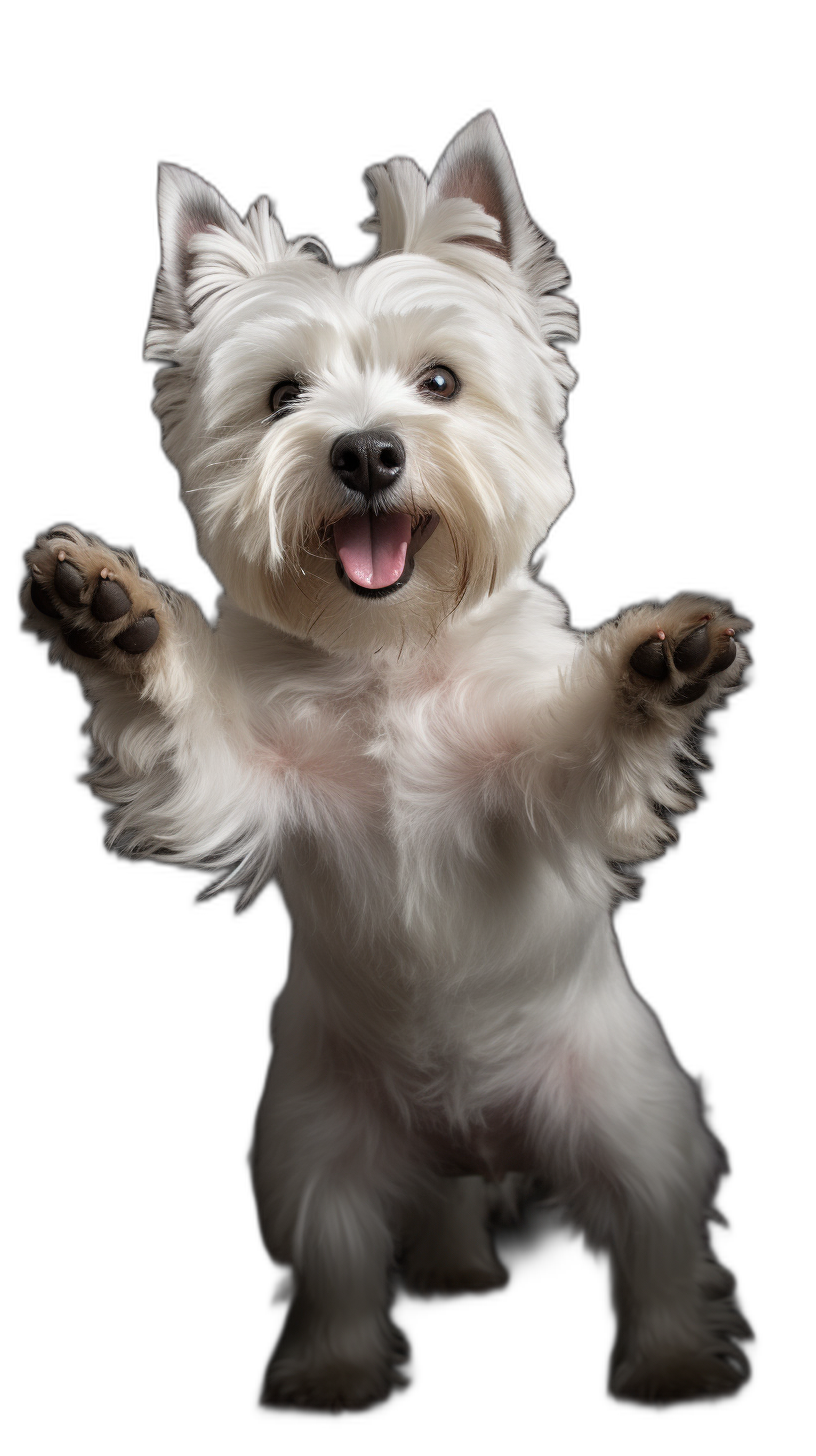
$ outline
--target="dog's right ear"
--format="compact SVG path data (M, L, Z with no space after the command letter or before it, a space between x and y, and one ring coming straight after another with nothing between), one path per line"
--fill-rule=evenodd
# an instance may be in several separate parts
M216 189L195 173L179 166L162 163L158 173L158 208L161 249L161 259L145 346L145 357L149 359L173 359L176 345L193 325L193 303L190 298L191 275L196 255L190 246L193 238L216 229L240 240L243 228L240 218Z

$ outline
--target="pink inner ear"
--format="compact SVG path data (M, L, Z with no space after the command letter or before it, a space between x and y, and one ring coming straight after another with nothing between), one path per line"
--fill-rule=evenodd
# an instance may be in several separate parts
M496 176L489 164L477 157L461 160L455 165L445 183L444 195L449 198L467 198L481 205L486 213L498 221L501 229L501 241L492 241L476 237L462 237L454 241L480 247L509 260L509 231L507 215L501 190Z

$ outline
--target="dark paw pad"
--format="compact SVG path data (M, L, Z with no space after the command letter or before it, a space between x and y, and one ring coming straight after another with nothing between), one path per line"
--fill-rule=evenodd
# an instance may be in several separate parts
M81 592L84 585L84 577L77 567L63 557L57 561L53 581L54 588L59 596L66 604L76 607L81 606Z
M131 599L122 586L116 581L108 577L102 577L95 590L91 604L92 615L99 621L106 623L115 621L128 613L131 606Z
M87 629L75 627L63 632L63 638L68 647L78 655L88 658L99 659L102 655L102 646Z
M672 695L670 701L672 705L685 705L697 700L706 692L708 683L704 680L688 683L678 688Z
M705 676L710 677L723 671L732 664L736 657L737 651L736 641L731 637L718 655L706 670Z
M32 577L30 583L30 596L32 604L39 613L54 619L61 619L61 615L50 599L42 583Z
M674 661L677 668L682 671L692 671L700 667L709 655L709 644L707 623L704 622L680 641L674 651Z
M159 635L159 624L154 615L148 614L134 623L114 638L115 645L128 654L135 655L144 653L153 646Z
M654 638L639 645L632 654L630 660L630 666L640 675L655 681L662 681L669 675L669 669L668 651L664 638Z

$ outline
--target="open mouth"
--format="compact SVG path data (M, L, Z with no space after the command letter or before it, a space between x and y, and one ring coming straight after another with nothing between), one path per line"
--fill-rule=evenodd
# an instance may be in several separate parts
M403 512L375 512L370 510L363 515L348 516L335 523L331 533L336 556L338 577L360 596L383 597L405 585L412 575L415 555L433 533L439 521L437 513L426 513L415 517Z

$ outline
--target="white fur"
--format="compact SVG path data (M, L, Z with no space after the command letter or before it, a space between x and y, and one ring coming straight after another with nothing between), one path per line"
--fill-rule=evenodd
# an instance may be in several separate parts
M161 171L163 261L146 353L161 362L156 406L202 550L226 589L215 632L188 598L167 595L159 645L124 677L97 663L80 664L93 701L94 787L116 806L109 841L120 850L210 866L246 903L274 873L281 881L296 926L290 979L275 1011L275 1055L260 1111L253 1162L262 1228L271 1253L296 1265L299 1292L266 1387L269 1400L359 1406L388 1393L402 1352L387 1318L387 1267L402 1240L419 1284L457 1264L457 1277L499 1282L484 1226L483 1183L442 1178L447 1155L465 1171L546 1173L592 1239L612 1247L622 1325L614 1377L621 1392L672 1399L671 1370L738 1359L708 1314L700 1268L713 1268L702 1227L722 1158L701 1117L697 1092L674 1060L657 1021L629 985L611 928L610 907L629 882L621 867L657 853L674 830L656 805L678 810L690 805L688 734L704 710L736 682L743 656L690 707L673 707L632 683L627 659L661 617L648 607L585 638L568 629L561 600L531 577L526 563L572 495L559 432L573 375L556 339L575 333L564 268L529 217L494 121L482 116L454 142L430 182L406 159L370 171L381 247L364 266L335 271L314 239L289 242L265 198L242 221L208 185L175 167ZM337 578L325 528L354 505L328 463L331 444L342 432L379 427L399 433L408 461L388 507L440 516L407 585L385 599L364 601ZM420 395L416 377L434 362L454 368L463 388L449 403ZM269 420L269 388L294 377L306 391L289 416Z

